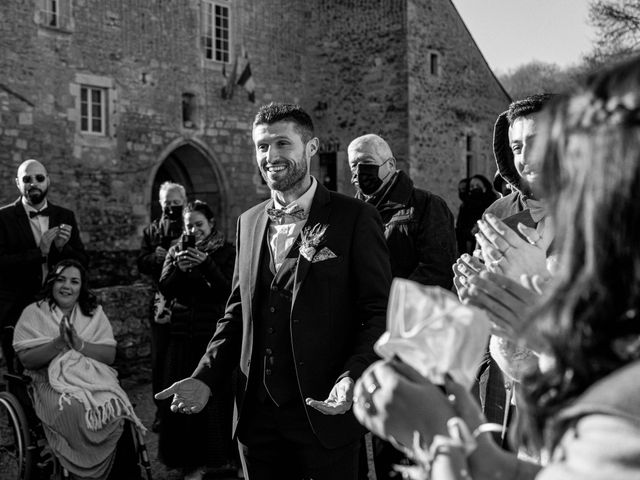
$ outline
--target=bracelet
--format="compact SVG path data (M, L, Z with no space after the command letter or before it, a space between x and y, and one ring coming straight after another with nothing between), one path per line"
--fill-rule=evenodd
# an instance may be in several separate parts
M79 349L77 350L80 352L82 352L85 346L85 342L86 341L82 340L81 339L82 343Z
M431 473L434 461L438 455L447 454L451 453L451 449L460 449L466 459L478 448L477 438L481 435L485 433L502 431L502 426L496 423L483 423L477 427L471 432L464 420L459 417L452 417L447 422L447 428L449 435L435 435L429 448L425 448L420 431L414 431L412 449L402 448L409 458L417 463L422 475L429 479ZM468 470L465 469L460 472L461 478L470 478ZM397 441L390 443L399 445Z

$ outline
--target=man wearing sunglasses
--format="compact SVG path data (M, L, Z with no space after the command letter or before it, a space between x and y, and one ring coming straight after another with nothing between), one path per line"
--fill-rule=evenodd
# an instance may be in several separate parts
M15 202L0 208L0 328L0 337L2 341L2 350L8 366L12 368L13 352L11 348L11 335L7 334L7 328L15 324L25 306L34 301L36 294L40 291L49 269L62 259L73 258L86 265L88 260L80 238L74 214L71 210L51 204L47 199L50 179L44 166L36 160L31 159L24 162L19 166L15 181L21 196Z

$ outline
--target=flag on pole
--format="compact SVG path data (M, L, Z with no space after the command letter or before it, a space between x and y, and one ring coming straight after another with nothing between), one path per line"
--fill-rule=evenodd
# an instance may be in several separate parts
M249 101L255 102L255 83L253 79L250 64L246 50L243 47L242 52L242 68L238 70L241 72L238 78L237 84L243 87L247 92Z
M227 75L226 68L226 64L224 64L222 70L222 74L225 79L225 83L221 90L221 97L224 99L231 99L233 96L234 86L236 83L237 57L235 57L231 70Z

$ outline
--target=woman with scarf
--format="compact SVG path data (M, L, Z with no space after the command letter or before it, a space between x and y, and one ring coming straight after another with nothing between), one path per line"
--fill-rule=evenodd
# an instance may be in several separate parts
M116 372L109 366L115 359L116 344L110 323L95 296L88 288L85 270L79 262L69 259L60 262L47 277L41 299L25 308L15 328L13 346L28 376L32 378L30 386L34 409L41 422L50 448L73 478L101 479L128 476L133 472L122 471L122 462L116 462L116 448L122 435L124 418L130 418L140 429L144 430L126 394L119 385Z
M222 317L227 299L230 292L235 260L235 249L216 228L214 216L209 206L204 202L195 200L184 208L185 233L178 244L170 248L166 257L159 283L160 290L171 306L170 338L165 370L167 378L164 384L168 386L192 373L215 330L217 320ZM215 391L215 395L204 410L191 416L177 415L170 412L168 401L161 409L161 420L159 444L159 457L168 468L182 468L186 479L200 479L207 468L219 468L228 465L233 457L231 434L232 406L231 378L227 389Z

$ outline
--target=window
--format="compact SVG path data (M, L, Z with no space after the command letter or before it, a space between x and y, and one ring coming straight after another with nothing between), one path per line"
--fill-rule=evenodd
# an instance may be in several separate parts
M209 1L205 0L203 7L203 42L205 58L216 62L225 63L229 63L230 59L230 40L231 36L230 25L230 8L225 2Z
M436 53L431 53L430 56L430 73L433 75L438 75L439 63L439 57Z
M47 27L52 29L69 31L73 29L72 20L72 0L39 0L38 23L42 26Z
M80 86L80 132L101 135L106 135L106 89L83 85Z
M192 93L182 93L182 120L184 128L196 128L196 113L197 109L196 102L196 96Z
M429 62L430 74L433 76L440 76L441 72L440 71L441 66L440 63L440 54L437 52L430 52L429 55Z
M465 157L466 177L472 176L474 170L475 172L475 158L474 145L475 147L474 135L471 133L467 133L465 136Z

